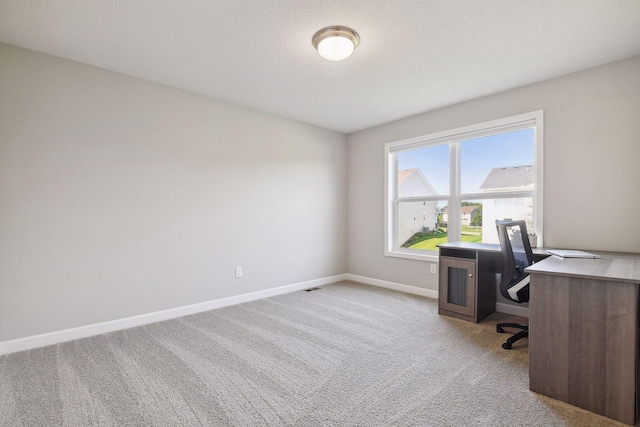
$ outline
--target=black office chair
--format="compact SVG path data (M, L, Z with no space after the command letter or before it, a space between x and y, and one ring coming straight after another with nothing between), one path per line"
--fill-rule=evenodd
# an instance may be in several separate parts
M500 292L505 298L518 303L529 302L529 274L523 270L535 262L526 228L525 221L521 220L514 221L510 220L496 220L497 230L501 248L503 264L500 285ZM497 333L505 333L504 328L514 328L522 330L510 337L501 345L505 349L511 349L514 342L528 336L528 325L513 323L498 323L497 328Z

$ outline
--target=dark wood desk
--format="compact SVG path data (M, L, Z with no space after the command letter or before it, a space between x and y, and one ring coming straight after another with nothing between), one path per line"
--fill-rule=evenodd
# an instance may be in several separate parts
M495 311L496 303L496 272L500 272L502 263L501 250L499 244L493 244L458 242L439 244L439 314L447 315L477 323ZM535 248L533 253L537 261L550 255L543 248Z
M634 425L638 403L638 314L640 279L640 255L601 253L602 259L564 259L554 255L525 269L531 274L530 291L529 347L530 361L530 386L531 390L628 424Z

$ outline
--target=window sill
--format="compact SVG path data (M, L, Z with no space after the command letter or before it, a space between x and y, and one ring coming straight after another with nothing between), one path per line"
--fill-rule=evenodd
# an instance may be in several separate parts
M385 256L392 257L408 259L421 261L432 262L439 262L439 257L438 252L434 251L430 251L429 253L421 253L416 251L412 251L406 250L407 251L393 250L385 250Z

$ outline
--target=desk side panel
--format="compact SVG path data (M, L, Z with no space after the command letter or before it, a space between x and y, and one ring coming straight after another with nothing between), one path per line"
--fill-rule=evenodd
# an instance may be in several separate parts
M616 282L534 273L531 277L530 320L530 390L537 392L632 425L635 417L635 395L637 356L638 284Z
M569 287L566 279L560 277L538 274L531 274L529 310L529 314L530 390L567 402L569 397L568 391L569 349Z
M634 424L635 406L637 323L638 284L598 280L574 279L570 281L570 353L572 362L569 373L569 403L629 424Z
M494 312L496 308L496 260L501 255L489 252L478 252L477 273L477 314L478 322Z
M585 408L597 413L606 415L607 389L607 354L611 349L607 349L607 304L608 286L604 283L593 280L578 279L574 280L569 279L570 316L569 320L570 324L569 349L572 362L569 367L568 373L570 386L568 403Z
M638 375L637 369L638 347L638 311L639 289L640 285L616 282L617 283L607 283L606 306L606 364L606 382L607 386L606 395L605 415L616 418L616 414L622 415L619 419L628 424L633 424L635 416L634 408L636 397L634 392ZM609 387L615 388L611 391Z

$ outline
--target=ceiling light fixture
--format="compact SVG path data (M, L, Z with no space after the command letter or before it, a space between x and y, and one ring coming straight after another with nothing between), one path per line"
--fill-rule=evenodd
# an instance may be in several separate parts
M360 38L357 32L350 28L342 26L330 26L317 31L312 38L312 43L322 57L331 61L340 61L349 57L360 42Z

